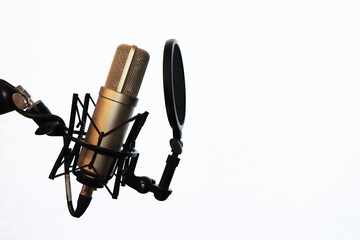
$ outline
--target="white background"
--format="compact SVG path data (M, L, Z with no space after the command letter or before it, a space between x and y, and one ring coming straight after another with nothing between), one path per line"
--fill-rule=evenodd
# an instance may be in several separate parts
M15 85L20 84L30 92L35 100L42 99L52 112L68 122L72 93L77 92L82 96L89 91L96 99L100 87L104 84L117 45L122 43L133 44L148 51L151 57L139 96L138 112L149 111L150 115L139 137L137 148L141 152L137 175L146 175L159 180L170 148L167 141L172 134L167 122L162 89L162 59L163 47L167 39L175 38L179 41L184 60L187 90L187 113L184 131L184 152L171 186L174 191L166 202L158 202L151 194L141 195L128 187L122 188L118 200L113 200L103 188L95 192L90 207L81 219L74 219L67 211L63 177L52 181L47 178L62 145L62 139L34 135L36 124L14 112L0 116L0 239L260 239L360 239L360 2L355 0L291 0L153 1L49 1L45 0L25 1L1 0L0 5L0 77ZM80 185L74 180L74 195L77 196Z

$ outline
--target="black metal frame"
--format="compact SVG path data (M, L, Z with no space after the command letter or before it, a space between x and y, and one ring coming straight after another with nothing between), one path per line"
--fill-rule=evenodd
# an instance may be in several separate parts
M177 156L181 153L182 145L180 139L173 139L170 141L173 154L168 156L167 164L158 187L153 179L143 176L139 177L134 174L139 155L135 148L136 139L148 116L148 112L138 114L115 128L106 133L99 130L88 112L90 101L95 107L95 103L89 94L85 94L84 103L79 99L78 94L73 94L72 106L71 110L69 126L63 133L64 146L63 146L49 176L50 179L54 179L65 174L66 181L70 181L70 173L73 173L76 177L82 168L87 167L94 170L96 175L96 170L93 164L97 153L114 157L115 166L109 176L105 178L98 175L96 176L114 199L118 197L120 186L127 185L141 193L153 192L157 200L166 200L171 193L169 186L176 167L180 160ZM103 137L113 133L118 128L133 121L132 127L123 146L121 151L116 151L100 147ZM85 127L87 119L89 119L99 134L99 140L97 145L88 144L84 140L86 134ZM77 167L77 162L81 148L86 148L95 152L93 159L89 164L81 167ZM106 182L115 175L115 180L113 190L110 189ZM58 174L57 172L62 165L64 165L64 172ZM70 183L66 183L67 193L71 192L70 187ZM78 105L82 108L81 117ZM70 147L73 141L73 147ZM76 117L78 118L77 124Z

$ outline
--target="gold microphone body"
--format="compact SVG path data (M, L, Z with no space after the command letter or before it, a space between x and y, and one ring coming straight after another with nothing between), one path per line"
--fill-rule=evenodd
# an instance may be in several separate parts
M145 51L134 46L127 45L123 44L118 47L113 60L105 86L100 88L99 96L92 118L93 122L89 127L84 141L90 144L117 151L120 151L128 128L128 124L118 127L132 117L133 112L138 100L137 96L149 59L149 54ZM80 152L77 164L81 169L76 180L84 184L81 194L91 196L93 190L103 186L109 179L116 163L114 157L98 153L83 147ZM99 138L102 134L106 134L102 138L99 145ZM106 133L116 128L118 128L107 135ZM92 168L88 165L93 161Z

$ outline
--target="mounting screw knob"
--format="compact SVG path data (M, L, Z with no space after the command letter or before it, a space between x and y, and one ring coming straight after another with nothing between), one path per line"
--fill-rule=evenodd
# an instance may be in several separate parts
M173 153L177 154L181 154L182 152L183 143L180 140L173 138L170 141L170 145Z

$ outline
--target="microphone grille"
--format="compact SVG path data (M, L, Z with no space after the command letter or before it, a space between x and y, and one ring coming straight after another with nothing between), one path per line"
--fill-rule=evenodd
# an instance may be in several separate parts
M104 87L112 90L117 91L125 95L133 97L137 97L145 72L149 60L149 56L148 52L137 47L123 44L117 48L110 70Z

